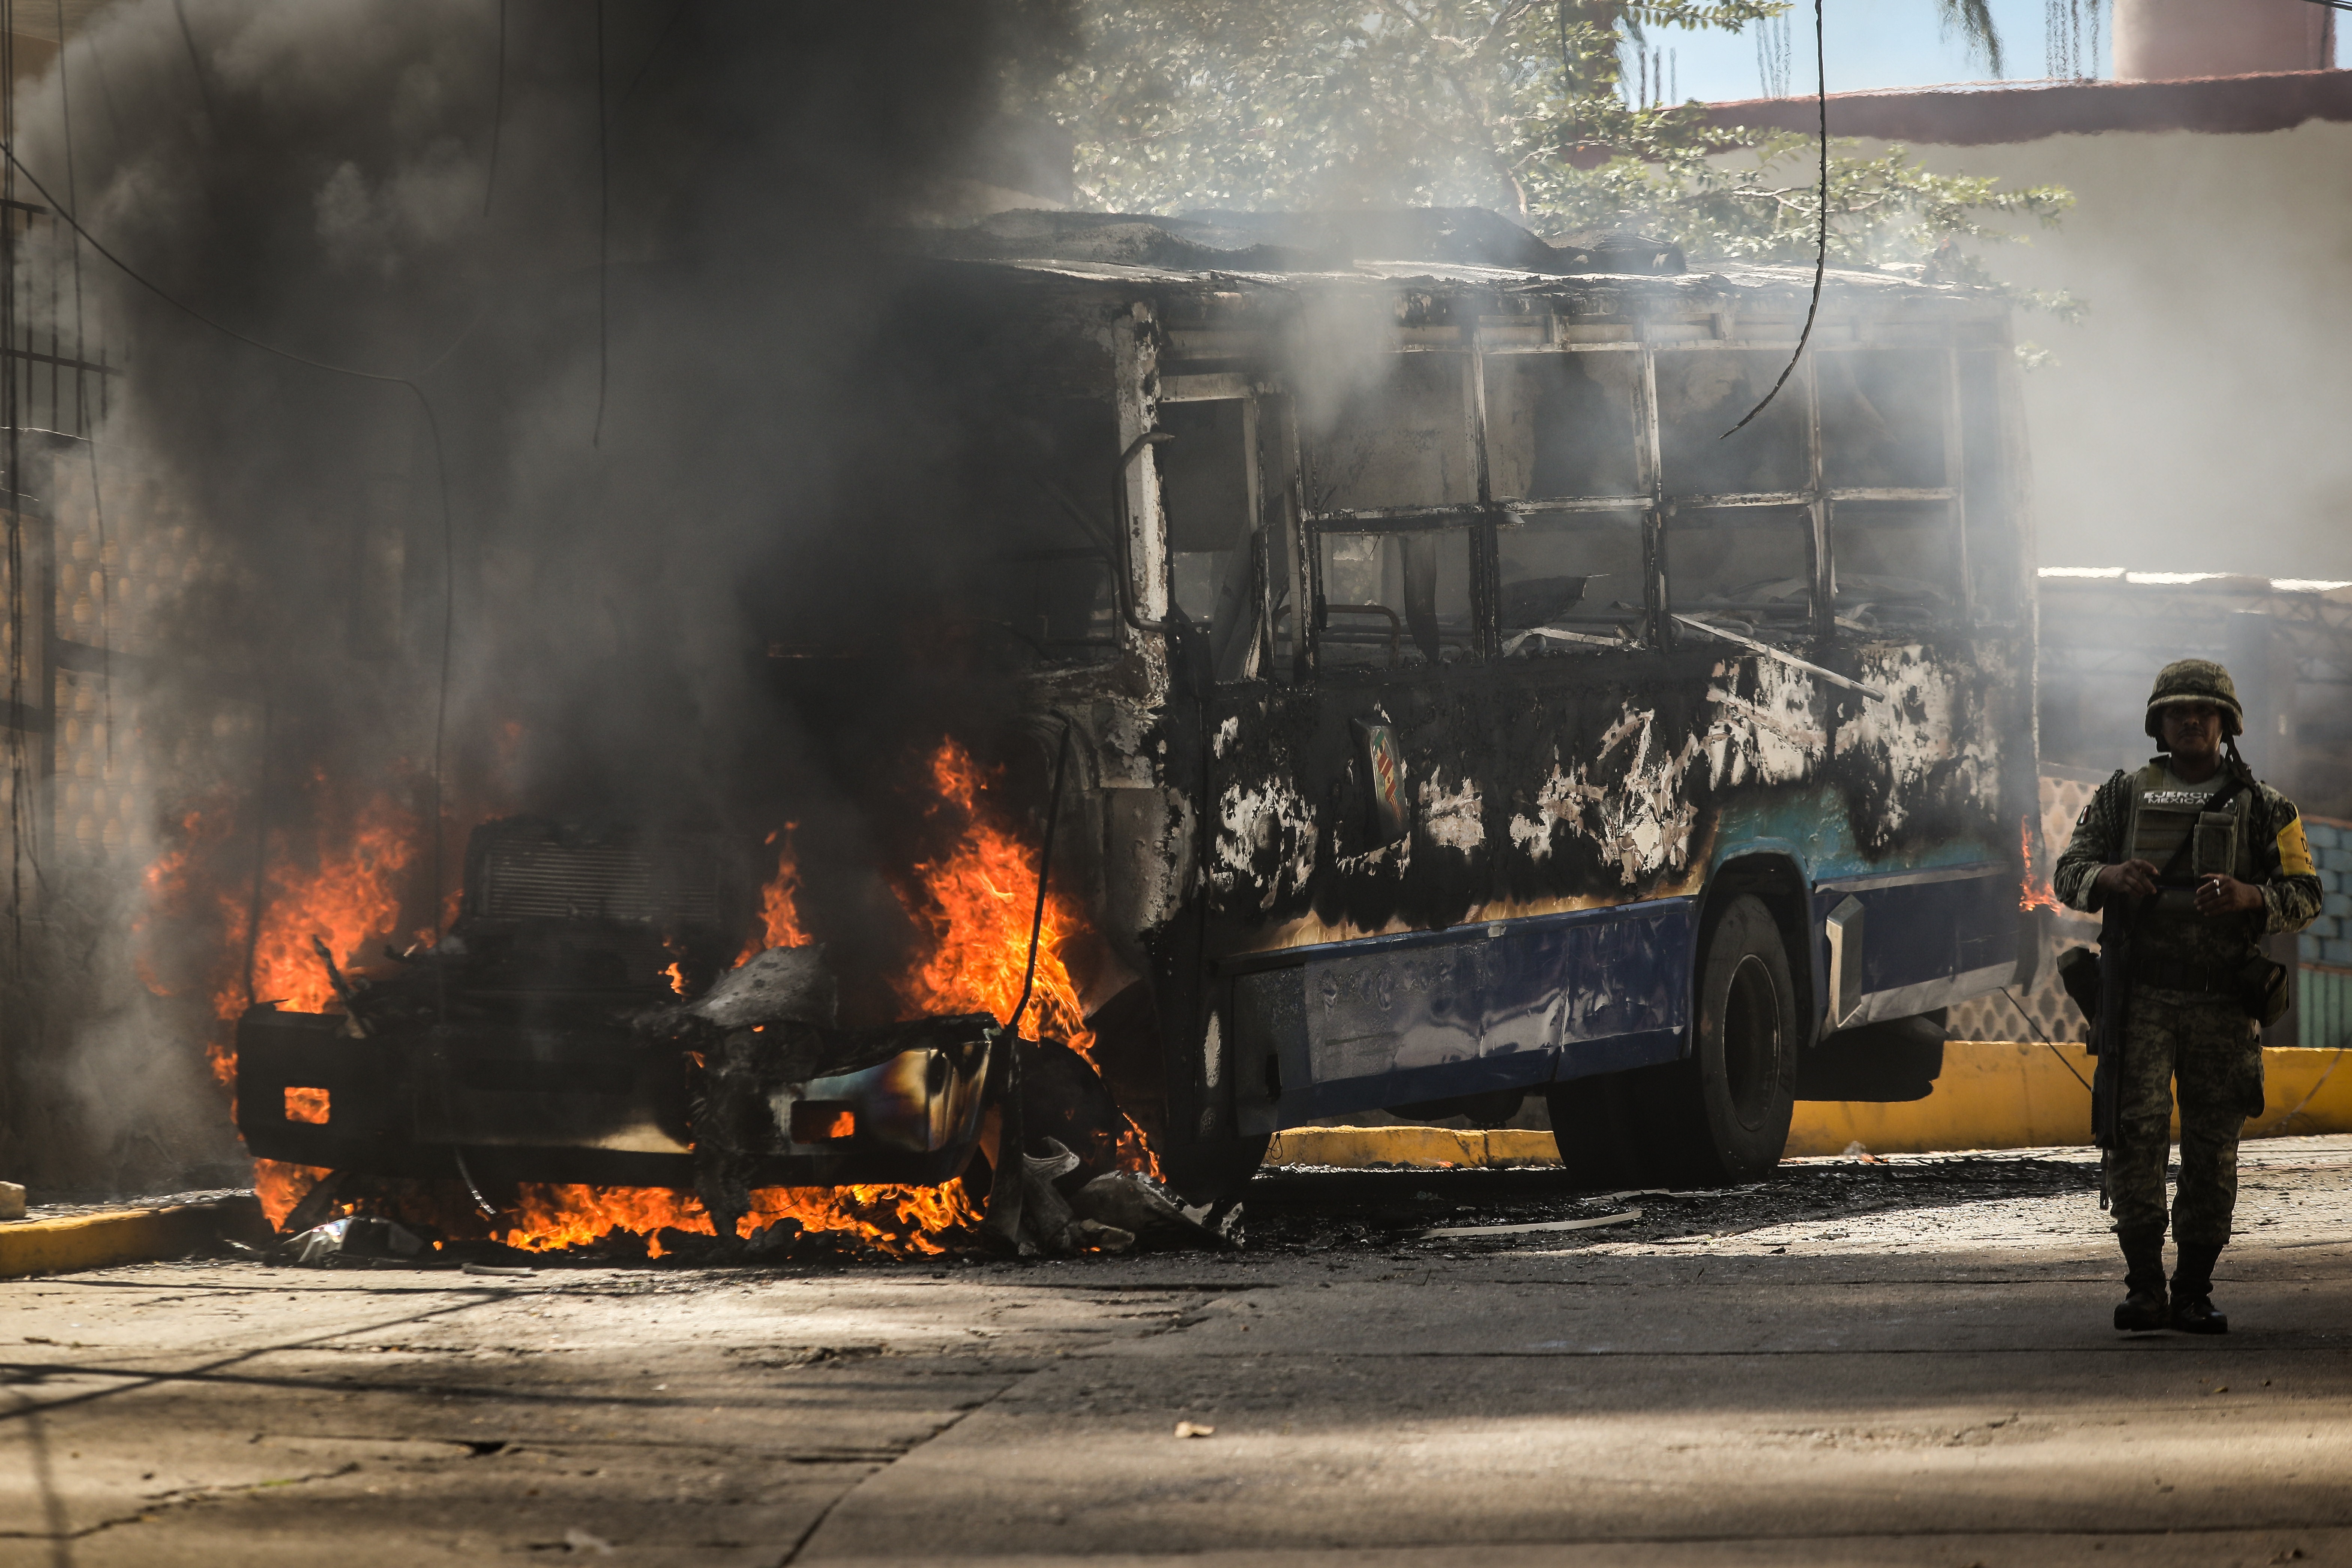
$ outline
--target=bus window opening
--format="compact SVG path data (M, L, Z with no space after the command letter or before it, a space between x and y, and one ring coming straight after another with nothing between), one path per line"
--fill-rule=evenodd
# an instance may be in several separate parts
M1630 352L1579 352L1500 356L1488 360L1486 425L1493 494L1532 499L1633 497L1643 492L1637 460L1636 393L1642 367L1638 353Z
M1453 663L1470 658L1475 647L1471 606L1470 533L1462 528L1402 531L1327 532L1320 536L1323 615L1317 644L1322 662L1333 667L1402 667Z
M1831 551L1834 570L1834 614L1844 629L1865 632L1906 630L1951 621L1962 603L1960 552L1948 502L1836 501L1831 507Z
M1176 437L1157 450L1170 556L1171 593L1177 608L1191 624L1208 631L1217 679L1239 679L1247 661L1255 619L1253 545L1256 513L1252 411L1243 400L1168 404L1160 409L1160 426Z
M1804 632L1811 616L1809 510L1799 506L1680 508L1666 524L1665 574L1669 611L1758 631Z
M1641 513L1630 510L1542 516L1513 521L1498 528L1499 617L1504 656L1522 658L1576 653L1632 646L1640 637L1643 620Z
M1660 351L1655 357L1661 456L1665 488L1673 495L1792 494L1810 486L1808 414L1804 376L1794 374L1765 408L1735 435L1726 435L1764 398L1788 363L1786 353L1728 350Z
M1822 353L1818 365L1823 484L1832 489L1934 489L1947 485L1944 425L1948 382L1942 355L1912 351L1844 350Z

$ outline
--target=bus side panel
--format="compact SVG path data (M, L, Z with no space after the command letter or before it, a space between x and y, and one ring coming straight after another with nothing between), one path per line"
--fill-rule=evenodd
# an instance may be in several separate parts
M1443 933L1341 943L1307 952L1304 962L1243 974L1234 983L1234 1024L1244 1131L1265 1131L1331 1115L1511 1089L1672 1060L1679 1055L1687 1010L1695 900L1671 900L1460 928Z

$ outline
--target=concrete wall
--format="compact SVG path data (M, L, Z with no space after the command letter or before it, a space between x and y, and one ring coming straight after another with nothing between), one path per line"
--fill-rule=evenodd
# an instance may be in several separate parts
M2025 316L2019 334L2051 351L2057 363L2024 377L2042 561L2050 564L2126 564L2144 570L2219 570L2288 577L2352 578L2352 124L2316 122L2254 136L2182 131L2065 135L2019 144L1915 150L1937 172L1997 176L2012 184L2062 184L2078 199L2061 228L1989 253L2000 276L2024 288L2070 289L2088 300L2089 314L2078 326Z
M2080 326L2021 314L2018 335L2052 352L2057 363L2025 377L2042 563L2237 572L2276 577L2352 578L2352 141L2345 71L2214 81L1832 98L1832 134L1889 128L1855 144L1874 153L1899 135L1930 170L2069 187L2078 203L2056 230L2026 226L2032 243L1981 250L2002 278L2026 289L2073 290L2091 308ZM1812 124L1810 100L1716 107L1725 122ZM2291 97L2319 110L2303 122L2252 133L2221 133L2194 125L2256 122ZM1996 141L2000 129L2134 119L2156 124ZM1944 145L1926 140L1940 124L1952 129Z

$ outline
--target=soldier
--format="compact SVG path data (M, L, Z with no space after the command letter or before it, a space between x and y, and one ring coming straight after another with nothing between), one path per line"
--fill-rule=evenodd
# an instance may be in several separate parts
M2263 933L2300 931L2318 914L2322 896L2295 805L2252 776L2233 743L2244 726L2242 710L2226 669L2210 660L2181 659L2161 669L2147 704L2145 729L2165 750L2135 774L2117 771L2085 807L2053 876L2055 894L2072 907L2097 912L2116 899L2131 901L2110 915L2129 915L2116 1121L2105 1163L2105 1184L2126 1267L2127 1297L2114 1312L2117 1330L2226 1333L2227 1319L2210 1301L2211 1270L2231 1230L2238 1141L2244 1119L2263 1110L2260 1023L2270 973L2258 946ZM2178 1081L2181 1170L2170 1218L2178 1254L2168 1303L2163 1266L2168 1122Z

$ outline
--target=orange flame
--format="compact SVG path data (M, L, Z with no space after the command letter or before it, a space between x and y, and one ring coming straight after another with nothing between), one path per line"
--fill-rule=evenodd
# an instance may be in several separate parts
M984 795L990 781L961 745L944 741L929 763L938 798L930 809L950 847L898 890L902 903L933 940L925 962L896 984L902 1002L916 1012L987 1011L1003 1019L1020 997L1037 889L1034 849L996 818ZM273 838L259 938L253 942L253 994L307 1011L330 1011L334 994L309 940L316 931L344 963L398 921L397 878L413 859L415 825L406 813L379 795L305 871L289 863L288 847ZM885 1185L757 1190L744 1233L789 1217L811 1233L843 1233L893 1257L939 1255L950 1232L976 1226L982 1215L959 1181L933 1188ZM516 1247L546 1252L590 1243L622 1229L651 1238L663 1228L709 1236L713 1224L694 1194L668 1190L526 1184L500 1239ZM1034 982L1024 1034L1062 1040L1084 1055L1095 1044L1063 948L1086 930L1078 906L1056 891L1047 899L1039 935ZM150 867L146 880L155 907L185 901L192 867L233 837L225 814L190 814L178 847ZM810 940L796 906L800 879L789 825L781 832L776 877L761 889L761 947L802 945ZM249 918L249 892L218 891L219 925L237 973L216 973L209 987L216 1016L232 1024L247 1002L242 965ZM255 1188L274 1226L326 1173L306 1167L257 1160ZM1118 1142L1123 1164L1157 1173L1157 1161L1131 1122ZM226 1028L210 1053L223 1082L234 1081L233 1034ZM303 1121L328 1109L290 1093L289 1111ZM682 966L671 965L672 985L683 989Z
M2022 910L2040 909L2061 911L2066 907L2049 890L2047 883L2036 878L2033 865L2031 823L2029 818L2021 821L2021 855L2023 870L2020 892L2019 908Z
M1036 850L994 819L982 797L989 782L967 752L951 740L943 742L929 764L938 796L930 810L952 839L945 856L914 868L919 884L898 889L902 904L933 938L929 958L896 986L907 1006L918 1013L984 1011L1007 1018L1020 995L1036 896ZM741 1228L745 1235L783 1217L797 1219L807 1232L845 1232L893 1257L935 1255L945 1250L942 1234L976 1226L982 1215L958 1181L935 1188L887 1185L759 1189ZM524 1187L517 1221L502 1239L519 1248L545 1252L592 1243L619 1229L650 1237L663 1228L711 1236L713 1224L694 1194L667 1190L539 1185ZM1084 925L1074 903L1056 894L1049 896L1039 935L1036 976L1024 1032L1034 1037L1060 1037L1083 1054L1095 1043L1061 949ZM762 890L763 942L751 948L799 945L809 940L795 906L799 878L788 826L782 832L777 875ZM1118 1142L1122 1164L1158 1174L1158 1162L1131 1121Z
M417 825L413 816L382 795L361 810L350 834L320 853L315 868L306 871L279 860L269 870L258 938L253 942L252 994L302 1013L333 1010L337 1000L327 973L310 944L313 935L321 937L340 965L358 960L371 940L382 939L397 930L401 907L398 878L415 858ZM240 975L215 993L215 1014L231 1020L246 1009L246 987ZM247 913L237 910L236 931L243 938ZM223 900L235 908L233 893Z
M986 1011L1005 1021L1019 1003L1029 962L1031 921L1037 918L1037 851L996 820L982 796L990 782L964 749L950 738L933 753L931 770L938 795L930 813L954 832L954 845L943 858L914 868L922 883L919 893L899 888L899 900L916 920L930 928L934 944L929 960L897 985L905 1003L919 1013ZM1085 1023L1085 1010L1065 958L1065 947L1087 929L1083 911L1063 893L1049 889L1038 926L1034 979L1021 1030L1028 1038L1061 1040L1082 1055L1090 1055L1096 1037ZM1118 1156L1125 1168L1160 1176L1160 1167L1139 1127L1129 1119L1118 1140Z
M250 950L251 995L301 1011L335 1011L334 991L310 942L322 937L340 965L352 963L371 942L396 931L402 875L415 858L418 825L390 795L378 794L350 818L329 813L317 830L318 853L305 857L287 832L273 832L265 848L260 924L255 934L249 858L236 876L223 871L243 854L232 813L215 802L184 814L176 843L142 873L148 906L135 928L142 941L137 963L143 981L158 994L205 994L216 1024L205 1052L216 1080L227 1087L235 1082L234 1026L247 1005L247 955ZM146 941L157 921L200 921L220 934L216 958L203 976L182 987L160 976ZM257 1159L253 1182L266 1215L276 1226L326 1172ZM328 1111L324 1090L289 1096L288 1112L299 1121L323 1120ZM312 778L322 795L327 782L322 772Z
M221 957L205 984L220 1028L207 1047L215 1079L226 1085L234 1081L233 1026L251 998L306 1012L333 1011L337 1005L331 983L311 943L321 937L340 965L351 965L373 942L395 932L401 910L400 877L415 858L417 825L413 815L384 795L377 795L349 821L320 827L318 850L306 866L283 832L270 835L262 874L258 933L252 931L254 896L251 883L215 876L211 889L214 915L222 936ZM235 835L226 811L200 807L185 815L178 842L142 873L150 909L138 924L142 937L155 916L190 918L200 900L191 889L199 868L225 856ZM174 994L153 972L151 956L142 950L139 963L149 987L163 995Z
M262 1159L253 1160L255 1194L272 1230L281 1228L287 1216L318 1183L331 1173L327 1170Z
M943 740L930 764L939 797L930 811L956 834L953 847L939 861L917 865L920 891L899 889L900 902L932 933L933 948L928 962L897 985L903 999L917 1013L985 1012L1008 1020L1022 993L1037 895L1037 852L993 820L981 798L989 783L962 746ZM1061 952L1065 942L1084 925L1082 913L1063 894L1050 892L1039 931L1034 984L1022 1028L1032 1038L1059 1038L1082 1054L1089 1053L1095 1038L1084 1023L1084 1010Z
M737 963L746 962L766 948L803 946L811 941L798 916L796 900L800 879L791 837L797 825L789 823L781 830L782 845L778 851L778 868L775 877L762 887L761 909L761 932L747 948ZM766 842L775 845L781 835L772 832Z
M843 1232L893 1257L934 1256L947 1250L940 1235L977 1225L982 1216L958 1180L935 1188L892 1185L856 1185L838 1188L769 1188L752 1192L752 1209L738 1227L744 1237L781 1219L797 1219L805 1233ZM705 1236L716 1234L713 1224L697 1196L669 1190L530 1184L522 1186L516 1224L501 1237L509 1247L546 1252L592 1243L618 1229L650 1237L664 1227ZM664 1252L656 1239L649 1249L657 1258Z

